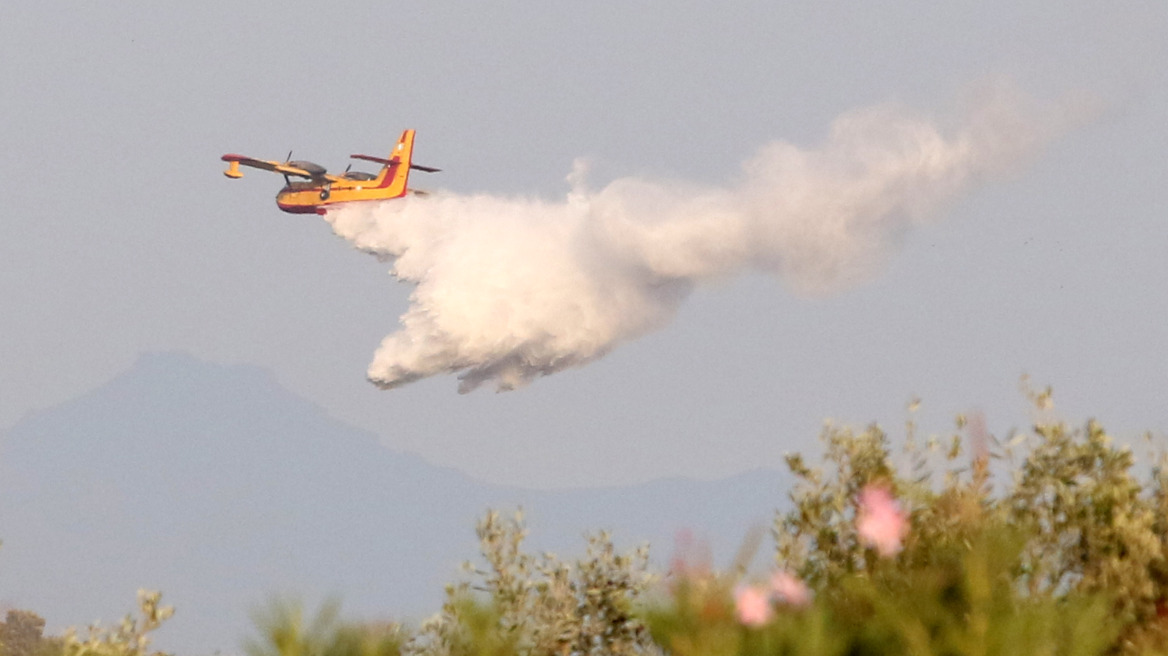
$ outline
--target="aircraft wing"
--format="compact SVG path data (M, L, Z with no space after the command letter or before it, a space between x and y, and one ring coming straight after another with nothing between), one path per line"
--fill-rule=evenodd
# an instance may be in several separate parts
M231 163L225 175L234 178L242 177L242 173L238 169L239 165L251 167L314 180L327 180L331 182L339 182L342 178L325 173L323 168L309 164L314 170L297 165L301 162L281 162L257 159L234 154L227 154L222 156L222 160Z

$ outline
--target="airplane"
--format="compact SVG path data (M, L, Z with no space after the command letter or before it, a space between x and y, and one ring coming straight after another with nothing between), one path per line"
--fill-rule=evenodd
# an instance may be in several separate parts
M285 212L299 214L324 214L328 205L345 202L383 200L403 197L408 193L424 193L406 187L410 169L437 173L440 169L418 165L411 162L415 130L404 131L387 159L367 155L353 154L351 158L379 163L383 165L378 174L347 170L339 175L329 174L323 166L307 161L291 159L291 152L285 162L261 160L234 154L224 154L221 159L229 163L224 175L235 180L244 176L239 165L283 173L286 184L276 195L277 206ZM306 178L308 181L291 181L292 176Z

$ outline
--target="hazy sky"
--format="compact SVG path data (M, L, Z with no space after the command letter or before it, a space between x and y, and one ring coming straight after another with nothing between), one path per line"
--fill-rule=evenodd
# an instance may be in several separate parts
M1012 2L726 3L373 3L225 2L94 5L13 2L0 11L0 172L6 201L0 250L0 429L105 382L147 351L182 350L215 362L256 364L272 370L284 385L353 425L377 432L387 444L490 481L545 487L631 482L675 474L711 478L761 466L780 467L783 452L812 447L824 418L899 428L907 401L920 395L924 428L944 432L953 414L979 407L996 433L1028 423L1019 377L1054 386L1059 410L1075 422L1095 415L1121 435L1168 432L1168 286L1168 5L1161 1L1117 2ZM366 368L382 338L395 330L412 288L386 275L390 265L353 249L318 218L282 214L272 201L281 178L257 170L238 182L222 177L219 156L229 151L278 160L288 152L339 170L350 152L385 153L403 128L418 129L415 159L444 172L412 180L422 188L563 201L575 158L589 157L594 187L625 175L719 186L742 177L740 165L771 141L819 149L840 114L890 101L944 125L973 87L1003 80L1042 103L1082 97L1099 109L1094 120L1068 130L1010 174L976 184L927 224L898 233L894 253L871 280L831 295L796 295L783 280L755 273L699 285L665 329L621 345L600 361L541 379L516 392L458 394L454 376L440 376L386 392L365 381Z

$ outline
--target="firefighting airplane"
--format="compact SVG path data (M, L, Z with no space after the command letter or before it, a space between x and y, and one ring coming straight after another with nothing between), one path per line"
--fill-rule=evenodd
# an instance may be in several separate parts
M405 130L388 158L354 154L349 157L383 164L378 174L345 170L341 175L330 175L323 166L310 162L298 160L280 162L254 159L235 154L224 154L221 159L230 164L224 174L231 178L242 178L241 165L277 172L284 174L286 184L278 193L276 199L278 207L285 212L300 214L324 214L328 205L346 202L394 199L417 191L407 188L409 171L413 169L436 173L439 169L413 164L411 161L415 130ZM292 181L290 176L305 177L307 181Z

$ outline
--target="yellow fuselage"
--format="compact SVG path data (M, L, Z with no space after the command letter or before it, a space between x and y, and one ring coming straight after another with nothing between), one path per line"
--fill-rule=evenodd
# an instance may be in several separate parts
M377 180L346 181L323 184L310 181L300 182L293 182L279 191L276 198L277 206L285 212L301 214L324 214L326 206L337 203L357 201L383 200L401 197L406 193L404 185L377 186Z

